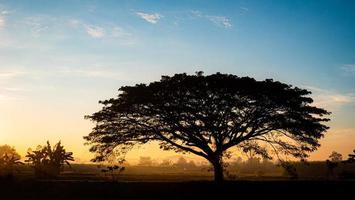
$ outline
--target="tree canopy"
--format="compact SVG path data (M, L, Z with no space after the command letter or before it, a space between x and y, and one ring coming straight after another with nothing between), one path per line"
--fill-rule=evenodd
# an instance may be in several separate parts
M0 177L3 176L12 176L15 169L18 165L22 164L21 160L20 162L21 156L16 152L15 148L8 145L4 145L0 146Z
M1 145L0 148L0 158L5 157L5 156L12 157L18 160L22 157L16 152L15 148L8 145Z
M124 153L128 151L135 145L144 144L151 141L158 141L162 150L173 150L177 152L189 152L207 159L214 167L216 181L223 180L222 158L225 152L234 147L247 151L252 150L266 158L272 158L273 154L279 158L283 155L290 155L298 158L305 159L309 153L317 149L320 145L318 141L324 134L328 128L324 123L330 120L324 116L331 114L327 110L313 106L310 91L269 79L258 81L249 77L239 77L235 75L218 73L204 76L202 71L192 75L188 75L184 73L171 76L162 76L161 80L147 84L120 87L118 97L99 102L104 106L101 110L86 117L94 122L95 126L90 134L85 138L91 146L91 151L96 153L96 161L104 160L107 156L117 151Z

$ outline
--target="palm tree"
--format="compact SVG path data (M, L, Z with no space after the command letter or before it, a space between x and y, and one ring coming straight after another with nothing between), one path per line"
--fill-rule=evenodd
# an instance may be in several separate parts
M28 159L25 161L29 163L34 167L35 172L35 176L40 178L45 177L57 177L64 168L65 163L66 164L70 166L69 160L70 161L74 161L73 154L72 152L67 152L61 144L61 142L59 142L52 148L48 140L46 146L37 148L37 150L33 151L29 151L26 156Z

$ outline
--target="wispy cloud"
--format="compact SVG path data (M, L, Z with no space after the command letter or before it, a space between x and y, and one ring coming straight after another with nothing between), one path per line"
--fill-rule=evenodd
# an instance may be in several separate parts
M4 28L6 23L5 20L4 16L0 15L0 30Z
M194 10L196 11L191 11L191 14L196 17L206 19L213 23L214 25L225 28L230 28L232 27L232 23L230 19L229 18L225 16L208 15L201 13L203 12L198 11Z
M10 14L10 11L6 10L0 10L0 30L4 28L6 24L5 14L6 15Z
M343 70L348 73L355 74L355 64L347 64L342 66L342 70Z
M206 18L216 25L219 26L226 28L230 28L232 27L231 20L223 16L206 16Z
M314 99L314 104L317 106L323 107L332 111L337 110L342 106L349 104L355 103L355 94L353 93L343 93L331 90L322 89L317 87L307 86L305 87L314 93L312 95Z
M104 39L102 38L114 39L120 42L120 44L133 44L135 40L133 39L132 34L126 31L126 30L119 26L115 24L111 24L95 25L86 23L78 19L72 19L68 20L68 25L73 28L76 28L83 29L86 33L89 36L96 39Z
M242 15L240 16L247 14L245 13L249 12L249 8L245 7L240 7L240 10L239 15Z
M5 8L1 8L0 9L0 15L9 15L15 12L14 10L9 10ZM0 6L1 7L1 4Z
M0 72L0 79L6 79L13 78L24 75L27 72L21 71L2 71L4 72Z
M240 7L240 9L247 12L248 10L249 12L249 9L245 7Z
M35 37L39 37L42 33L46 32L49 28L49 25L45 24L47 23L51 20L49 20L48 16L36 16L32 17L28 17L24 20L24 24L28 26L32 36Z
M136 12L137 15L146 21L153 24L159 23L158 22L163 16L157 13L150 13L152 14L148 13L140 12Z
M76 19L72 19L68 20L68 23L70 26L75 28L81 26L82 24L82 22L80 20Z
M100 27L101 26L85 25L85 28L88 35L94 38L103 38L105 36L105 32L104 28Z

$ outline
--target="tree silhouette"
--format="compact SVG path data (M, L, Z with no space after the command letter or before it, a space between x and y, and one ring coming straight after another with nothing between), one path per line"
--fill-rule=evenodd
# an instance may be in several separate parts
M11 147L8 145L4 145L0 146L0 177L3 176L9 177L13 176L13 173L17 165L24 164L20 161L21 157L16 151L13 147Z
M339 153L335 151L333 151L329 157L330 158L326 160L327 171L327 175L328 179L330 177L336 177L335 173L334 171L336 167L338 167L339 164L342 160L342 154Z
M298 175L296 167L290 162L282 162L279 164L284 170L284 175L289 176L290 179L297 179L298 177Z
M67 152L61 144L61 142L59 142L52 148L48 140L46 146L42 147L40 146L34 151L29 151L26 156L28 158L26 161L33 165L35 172L36 177L42 178L51 177L57 177L63 169L65 164L70 165L69 161L74 161L73 154L72 152Z
M349 154L348 157L348 159L344 162L347 163L354 163L355 161L355 150L353 150L353 154Z
M215 181L223 181L222 157L227 151L234 147L254 149L254 151L267 157L273 152L279 156L288 155L303 159L311 152L319 147L318 139L324 136L324 132L329 128L322 123L330 120L323 116L330 114L326 110L309 105L314 101L308 96L312 92L269 79L258 81L252 78L218 73L206 76L199 71L196 75L178 74L171 76L162 76L161 80L147 84L142 84L121 87L117 98L100 101L103 107L100 111L85 117L96 123L91 133L84 137L91 146L91 151L96 153L95 161L103 160L111 153L116 150L120 150L123 154L130 150L134 145L144 144L151 141L158 141L162 150L173 150L177 152L189 152L207 159L214 168Z
M339 153L335 151L333 151L329 157L332 162L341 162L342 160L342 154Z
M118 179L118 175L121 173L125 170L125 167L124 166L114 165L108 165L110 166L105 166L105 168L100 170L102 171L101 172L105 173L105 175L109 175L111 180L114 182L116 182Z

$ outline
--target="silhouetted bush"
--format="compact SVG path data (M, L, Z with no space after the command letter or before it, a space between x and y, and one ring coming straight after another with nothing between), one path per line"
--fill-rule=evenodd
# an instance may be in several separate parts
M110 179L115 182L116 181L118 180L118 175L122 173L125 169L125 167L123 166L114 165L110 166L105 166L105 168L100 170L102 171L101 172L105 174L105 176L110 176Z
M348 157L348 159L344 162L347 163L355 163L355 150L353 150L353 154L349 154Z
M73 154L72 152L67 152L61 144L61 142L59 142L52 148L49 142L47 142L47 145L43 147L39 146L36 151L29 151L26 156L29 159L25 160L33 166L35 172L35 176L39 178L52 178L57 177L64 168L65 163L70 166L69 161L74 161Z
M2 145L4 146L0 146L0 178L2 177L9 178L13 177L13 174L16 169L18 165L22 164L22 162L20 162L21 157L16 151L13 147L11 147L8 145Z

